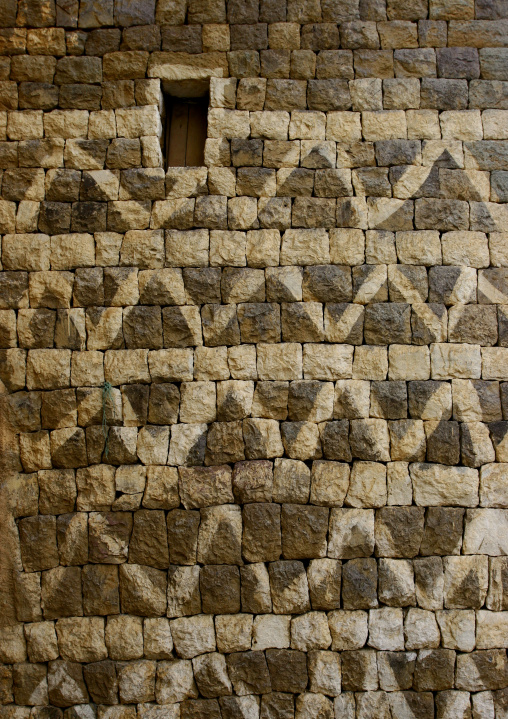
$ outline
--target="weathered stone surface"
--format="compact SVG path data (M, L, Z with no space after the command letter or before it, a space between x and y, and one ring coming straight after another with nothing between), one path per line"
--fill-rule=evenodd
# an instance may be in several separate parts
M174 619L170 624L175 648L178 655L184 658L191 658L208 651L214 651L215 647L215 636L213 626L213 618L205 615L199 615L195 617Z
M305 719L500 717L507 711L506 614L508 599L506 466L508 462L507 278L507 14L501 0L415 0L410 4L395 0L260 0L142 0L40 0L5 1L0 10L0 379L15 436L6 439L8 517L5 586L0 637L0 701L10 719L158 719ZM184 98L191 137L186 158L174 166L173 140ZM193 118L207 92L209 107L200 132L203 156L190 161Z

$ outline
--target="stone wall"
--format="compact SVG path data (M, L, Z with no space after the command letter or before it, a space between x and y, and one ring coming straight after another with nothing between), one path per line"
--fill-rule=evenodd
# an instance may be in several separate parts
M0 374L3 390L1 517L0 719L505 719L508 715L508 216L508 11L507 0L228 0L64 0L0 0ZM211 93L204 167L163 169L164 92L204 91Z

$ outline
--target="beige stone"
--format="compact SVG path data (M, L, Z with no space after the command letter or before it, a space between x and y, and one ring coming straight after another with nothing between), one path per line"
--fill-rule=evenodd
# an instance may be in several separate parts
M352 376L353 347L346 345L331 345L305 344L303 348L303 370L305 379L324 380L336 380L348 378Z
M250 614L237 614L235 615L217 615L215 618L215 625L217 644L217 648L220 652L227 653L250 650L251 646L253 625L253 616ZM259 620L270 615L260 615L257 619Z
M197 698L198 692L194 679L192 667L192 663L187 660L174 660L172 661L163 661L158 665L157 678L155 690L155 695L157 702L165 707L169 707L188 698Z
M366 112L362 112L362 126L363 138L366 140L387 140L399 138L405 139L407 135L407 130L405 113L399 109L395 111L388 111Z
M246 265L246 237L245 233L237 231L232 231L212 230L210 234L210 266L227 266L240 267Z
M486 347L482 349L482 378L488 380L508 380L508 370L506 369L507 353L506 349L503 347Z
M378 609L371 609L369 612L369 638L368 645L376 649L394 651L404 649L403 622L403 614L402 609L391 607L385 607Z
M301 651L309 651L317 649L326 649L332 644L332 639L327 619L327 615L323 612L310 612L291 619L291 647Z
M350 483L345 502L348 505L354 507L371 507L382 506L386 504L386 469L383 464L371 462L354 462L350 478Z
M463 265L478 268L489 266L489 253L487 236L481 232L452 231L443 233L442 238L443 265Z
M41 233L33 234L7 234L3 237L2 246L2 262L5 270L18 270L41 271L50 270L50 240L49 236Z
M440 114L440 121L442 137L445 140L457 140L470 141L483 139L483 131L480 110L463 110L461 111L445 111Z
M361 140L361 116L359 112L327 112L326 139L342 142L352 142Z
M173 642L169 622L167 618L145 618L143 626L144 650L144 654L147 659L158 660L169 660L172 656Z
M406 616L404 623L404 628L405 648L412 650L416 649L435 648L439 646L441 638L439 628L434 613L427 610L416 608L410 608Z
M249 117L249 113L245 111L231 110L219 108L211 108L208 113L208 135L212 138L224 138L228 139L235 138L244 138L248 137L251 131Z
M476 649L506 648L507 640L507 626L508 614L505 612L496 612L481 610L476 613L477 622L476 633Z
M483 465L480 470L480 505L484 507L497 507L502 508L508 506L508 489L506 485L506 479L507 463L492 463Z
M274 648L282 649L290 647L290 633L291 617L286 615L274 615L266 614L255 617L252 630L252 649L255 651L263 651L267 649Z
M27 643L28 658L32 662L44 662L56 659L60 655L54 621L45 621L25 625L25 635Z
M477 470L464 467L452 467L435 464L421 464L415 463L410 465L410 472L416 504L420 506L476 506L478 502L478 491L479 479Z
M431 345L430 349L431 363L431 377L438 380L459 378L470 379L478 379L481 375L481 357L479 345L463 344L447 344L437 343Z
M250 113L251 136L255 138L279 140L288 140L288 131L290 116L288 112L278 111L265 111L263 112L254 112Z
M328 556L340 559L346 559L369 556L373 553L375 541L374 530L374 512L370 509L356 509L344 508L342 509L333 509L330 516Z
M328 616L329 625L332 638L332 650L335 651L353 650L362 648L367 641L368 633L368 613L360 610L355 611L337 610L339 611L330 612Z
M416 347L409 345L398 345L392 344L389 348L389 369L388 378L391 380L426 380L430 379L430 355L427 347Z
M46 137L54 137L67 139L86 138L88 135L89 112L85 110L55 110L44 114L44 132Z
M385 380L388 372L388 363L387 348L378 346L373 346L365 345L355 348L355 352L353 366L353 378L364 380Z
M116 119L117 133L119 137L134 138L151 135L161 136L162 128L160 114L157 106L153 105L146 105L141 107L127 108L120 108L115 111Z
M329 240L327 230L320 229L316 230L287 230L282 237L282 242L280 260L281 265L306 265L325 264L330 261L329 254Z
M93 235L85 233L71 233L73 234L56 235L51 238L51 270L65 270L74 269L78 267L92 267L95 263L95 247Z
M215 641L215 632L214 628L213 617L208 615L199 615L192 617L185 617L174 619L170 623L176 654L185 659L191 659L196 656L205 652L214 651L216 646Z
M43 138L43 114L41 110L26 110L19 112L9 112L7 119L7 137L11 140L25 140Z
M296 343L288 342L279 344L263 344L261 343L257 345L257 367L259 379L264 380L281 380L302 379L302 346Z
M493 556L505 555L507 552L507 534L508 516L506 510L494 508L486 508L468 510L466 514L466 521L464 533L463 552L466 554L478 554L481 549L482 554Z
M463 610L455 609L436 611L436 617L440 630L442 639L442 643L445 648L454 649L461 651L472 651L475 647L475 615L474 610L466 609Z
M240 507L231 504L225 505L208 507L201 509L201 523L199 531L197 557L199 562L205 564L242 564L241 553L242 520Z
M104 639L104 619L100 617L71 617L57 620L56 628L61 658L70 661L89 662L105 660L108 655Z
M112 616L108 617L105 632L105 639L110 658L116 660L125 661L137 659L143 657L143 617L125 615Z
M0 628L0 658L3 664L12 664L18 662L22 662L26 660L26 647L25 638L23 632L23 627L20 623L13 625L5 625Z

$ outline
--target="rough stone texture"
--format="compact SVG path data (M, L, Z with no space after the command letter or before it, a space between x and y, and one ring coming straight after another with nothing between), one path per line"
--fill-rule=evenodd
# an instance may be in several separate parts
M0 1L0 391L0 719L460 719L503 719L508 711L508 232L508 11L501 0L31 0ZM170 98L191 97L190 118L205 95L208 106L200 166L174 166L177 105Z

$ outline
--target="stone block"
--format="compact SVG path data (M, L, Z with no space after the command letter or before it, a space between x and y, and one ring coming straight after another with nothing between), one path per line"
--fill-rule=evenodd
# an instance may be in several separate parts
M198 697L198 691L194 679L191 662L187 660L163 661L158 665L157 672L157 676L155 688L155 696L158 702L165 705L169 705L192 698Z
M178 655L186 659L191 658L203 653L215 650L215 636L213 622L213 617L205 615L200 615L193 617L186 617L178 618L170 622L172 636L174 641L175 649Z
M178 617L199 614L201 611L201 599L199 586L200 576L200 568L197 566L176 566L172 565L169 569L168 576L168 586L167 599L168 603L167 614L170 617Z
M207 564L241 564L241 539L242 525L240 508L234 505L226 505L219 507L208 507L201 510L202 519L199 531L198 546L198 561Z

